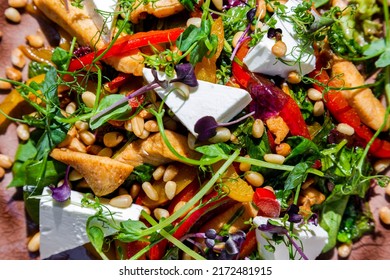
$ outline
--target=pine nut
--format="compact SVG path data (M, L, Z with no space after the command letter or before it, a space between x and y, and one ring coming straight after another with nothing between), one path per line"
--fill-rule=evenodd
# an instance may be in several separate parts
M322 116L324 114L325 110L323 101L316 101L314 104L313 111L313 115L316 116Z
M264 178L262 174L254 171L247 171L246 173L245 171L244 177L249 184L255 187L260 187L264 182Z
M146 139L148 136L149 138L150 132L144 129L141 134L142 135L137 136L141 139Z
M240 31L236 33L235 34L232 39L232 46L234 49L237 45L239 41L244 33L243 31Z
M149 215L151 215L151 210L147 207L143 205L140 206L143 208L143 212L144 211Z
M153 212L154 215L157 220L161 220L163 218L167 218L169 217L169 213L166 209L160 208L155 208Z
M5 175L5 169L1 167L0 168L0 179L4 177Z
M82 179L84 177L75 169L73 169L69 174L69 178L68 176L69 181L77 181Z
M4 81L0 81L0 90L10 90L12 88L12 84L8 82Z
M241 162L239 165L239 170L243 172L250 171L251 167L251 164L245 162ZM250 156L249 155L245 155L246 158L250 158Z
M131 120L126 120L124 123L124 127L126 131L131 132L133 132L132 123L131 125Z
M20 139L24 141L28 140L30 137L30 133L29 126L26 124L19 124L16 130L17 135L19 138Z
M168 165L163 175L163 181L166 182L173 180L178 173L179 171L177 167L175 165L171 164L169 165Z
M158 124L157 121L153 120L148 120L149 121L145 122L145 126L144 124L145 131L146 130L150 132L158 132L159 130Z
M199 28L201 25L201 18L199 17L192 17L188 19L186 23L186 26L189 27L191 25L193 25Z
M104 148L100 147L102 146L96 145L92 144L94 145L89 145L87 148L87 153L94 155L96 155Z
M159 197L159 196L156 190L152 185L150 182L145 182L142 184L142 188L145 193L149 199L153 200L154 201L158 201Z
M131 195L133 199L137 197L141 189L141 185L138 183L134 183L130 188L130 195Z
M165 193L168 199L171 200L175 197L176 193L177 186L176 182L172 181L167 181L169 182L166 182L164 190L165 190Z
M379 209L379 217L381 221L382 222L387 225L390 225L390 208L386 206L384 206Z
M308 89L307 95L310 100L314 101L318 101L322 100L323 97L321 92L318 90L314 88L309 88L311 89Z
M196 140L197 140L195 136L191 133L188 133L187 140L187 144L189 149L194 150L196 146Z
M264 0L257 0L257 4L256 15L255 13L256 18L261 19L263 19L265 17L266 13L266 1Z
M259 21L261 20L256 20L256 23L251 25L250 27L251 31L261 30L262 29L264 25L263 22Z
M72 138L68 147L70 150L79 152L83 153L87 153L85 145L77 138Z
M13 67L7 67L5 73L7 78L14 81L21 81L22 79L22 75L21 71Z
M212 0L212 2L217 10L221 11L223 8L223 0Z
M87 122L83 121L79 121L81 120L77 121L76 120L75 127L79 130L77 131L82 131L90 129L89 128L89 124Z
M380 173L384 171L389 167L390 163L390 159L378 159L373 165L373 167L376 173Z
M284 56L285 55L287 51L287 47L285 43L283 41L279 40L272 46L271 52L272 52L275 56L279 58Z
M154 117L154 115L152 113L145 109L142 109L138 114L138 116L144 119L144 120L146 119L150 119Z
M27 248L29 252L34 253L39 251L40 245L40 232L38 232L33 235L33 236L29 241L27 245Z
M186 100L188 99L190 95L190 91L189 86L183 83L179 82L178 82L171 83L171 84L177 94Z
M163 165L161 165L157 167L152 174L153 177L155 181L162 179L163 176L166 169L167 168Z
M26 0L8 0L8 4L10 7L17 8L25 8L27 4L28 1Z
M26 37L27 42L31 47L36 48L42 48L44 45L44 39L41 35L35 34L31 34L27 36Z
M96 95L93 93L89 91L84 91L86 92L82 93L82 99L86 106L90 108L93 108L96 100Z
M174 213L178 211L188 203L184 201L179 201L175 206L173 210L173 214ZM183 213L180 217L181 218L185 216L190 210L186 211L188 212Z
M91 145L95 143L96 138L94 134L91 132L87 130L84 130L80 132L79 135L82 142L87 145Z
M68 104L65 109L65 112L71 115L76 111L77 107L76 103L72 101L73 102L68 103Z
M350 254L352 250L352 246L351 244L347 244L345 243L341 245L337 248L338 256L341 258L347 258Z
M138 116L134 116L131 120L131 123L132 129L135 135L138 137L141 135L144 130L144 119Z
M275 149L277 154L284 156L284 157L288 156L291 152L291 146L287 143L282 143L278 145L277 145Z
M128 194L124 194L115 197L111 199L110 198L109 204L112 206L120 208L127 208L131 206L133 202L133 201L132 197Z
M103 142L105 146L111 148L115 147L121 143L123 141L124 137L121 133L117 132L107 132L103 137Z
M288 73L287 81L292 84L297 84L301 82L301 77L296 71L292 71Z
M283 164L284 160L285 162L285 157L281 155L275 154L265 154L264 156L264 160L270 163L279 164Z
M220 143L229 141L231 136L231 133L229 129L225 127L217 127L216 130L216 135L212 136L214 137L209 138L209 141L212 143Z
M19 68L23 68L25 66L26 62L23 52L18 48L16 48L12 50L11 55L11 63L15 66Z
M113 154L113 152L111 148L106 147L102 149L101 148L101 152L100 150L97 155L99 156L106 157L111 157Z
M255 138L261 138L263 136L265 129L263 121L260 119L255 119L255 120L252 127L252 136Z
M10 8L5 9L4 14L7 20L8 20L14 23L20 23L21 19L21 15L18 10L13 7L8 7Z
M355 133L354 128L349 125L345 123L339 123L336 128L337 131L341 133L346 135L351 136Z
M12 159L7 155L3 154L0 154L0 167L5 168L3 169L8 169L12 167L13 163Z

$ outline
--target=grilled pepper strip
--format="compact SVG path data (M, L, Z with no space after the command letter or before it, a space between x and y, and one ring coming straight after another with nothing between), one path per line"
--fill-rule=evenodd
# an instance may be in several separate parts
M238 50L235 59L232 63L232 72L235 79L240 86L247 89L251 95L253 100L250 106L254 108L256 112L255 116L265 120L273 116L279 115L287 125L292 135L297 136L301 136L310 139L310 135L302 115L299 107L293 99L270 81L260 75L254 74L245 69L237 60L242 61L249 49L248 45L248 41L245 41Z
M106 59L112 57L119 57L127 55L130 52L138 48L147 46L151 44L155 44L171 42L175 41L185 29L179 28L172 28L174 29L151 31L145 32L141 32L131 35L125 36L119 39L107 50L107 47L101 49L96 52L90 53L80 58L75 58L71 60L68 70L72 72L83 68L84 67L93 63L95 59L104 53L101 59Z
M354 128L356 137L364 148L372 138L374 134L372 130L361 122L361 120L356 110L351 107L340 91L334 90L330 90L324 94L325 105L332 115L338 122L347 124ZM369 149L369 153L373 156L379 158L390 158L390 142L376 138L373 142ZM331 87L338 87L337 81L330 79L328 73L319 66L309 75L318 81L322 84L325 84ZM324 88L318 84L314 84L313 87L322 92Z

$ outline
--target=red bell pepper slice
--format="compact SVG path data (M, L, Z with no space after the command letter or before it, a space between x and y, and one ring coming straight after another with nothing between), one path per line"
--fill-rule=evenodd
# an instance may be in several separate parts
M238 50L235 59L232 63L232 72L234 77L241 87L248 89L253 98L253 85L260 85L264 84L265 87L272 87L272 91L274 91L274 95L279 96L282 106L281 110L278 113L280 117L284 120L289 128L291 134L294 135L302 136L309 139L311 138L306 124L304 120L299 107L295 101L291 97L285 93L279 88L265 78L259 75L254 75L237 62L236 59L243 60L249 50L248 41L249 40L245 40L242 44Z
M264 188L257 188L253 196L253 201L258 208L259 210L258 215L266 217L275 218L279 217L280 213L281 207L279 203L276 198L275 194L271 190Z
M116 77L109 82L107 84L108 89L111 91L113 91L119 88L125 84L127 83L132 76L131 74L123 73L124 72L119 72L117 77Z
M243 259L249 256L257 247L257 243L255 229L251 229L251 230L247 232L245 240L242 245L241 248L239 255L239 259Z
M365 147L372 138L374 134L370 128L362 123L357 111L348 104L348 102L340 91L335 90L331 90L324 94L325 105L332 115L338 122L347 124L354 128L357 137L359 141L357 141L361 146ZM369 153L373 156L379 158L390 158L390 142L376 138L373 142L369 149ZM339 87L338 82L330 79L328 73L318 65L316 70L315 70L309 75L323 84L326 84L332 87ZM324 89L320 85L314 84L313 87L322 92Z
M162 30L151 31L145 32L139 32L132 35L125 36L117 40L109 50L103 55L102 59L106 59L112 57L119 57L127 55L130 52L138 48L147 46L151 44L157 44L161 43L174 42L181 34L185 30L182 28L172 28L174 29ZM79 58L75 58L71 60L68 70L72 72L81 69L86 66L92 64L95 58L99 56L106 51L107 47L101 49L96 52L90 53L84 56Z

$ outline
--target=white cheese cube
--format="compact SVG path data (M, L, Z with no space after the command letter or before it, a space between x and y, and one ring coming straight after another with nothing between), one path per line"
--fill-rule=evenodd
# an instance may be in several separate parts
M40 254L42 259L48 258L52 255L84 245L90 241L86 232L86 225L88 218L96 213L94 209L81 206L81 201L85 194L71 190L71 196L69 201L61 203L52 199L50 190L46 187L43 192L43 196L40 201ZM119 222L129 220L139 220L140 214L143 208L141 206L134 204L130 207L125 209L114 207L104 203L104 204L111 212L115 221ZM116 231L101 222L96 221L96 225L103 229L105 236L113 235Z
M299 240L294 239L296 243L300 246L303 252L308 258L309 260L313 260L320 255L322 250L328 242L328 233L321 227L319 225L309 224L301 226L294 224L294 232L298 237ZM272 233L262 231L257 228L256 231L256 236L259 254L263 258L269 260L289 260L289 249L287 245L289 242L286 236L283 236L284 242L276 243L272 238ZM260 225L266 224L269 218L259 216L254 218L253 222L257 227ZM301 259L301 256L293 246L293 251L295 259ZM274 252L270 252L265 246L270 245L275 246ZM279 219L271 219L276 221Z
M273 17L277 22L274 28L280 28L282 31L282 41L287 45L287 54L279 59L272 53L272 48L276 41L274 38L270 39L265 35L258 44L251 48L243 61L251 72L274 76L279 76L286 79L290 71L295 71L303 75L304 75L309 73L315 69L316 60L312 46L302 46L302 42L298 38L294 32L293 25L288 19L279 17L276 12ZM289 0L286 4L286 13L287 15L292 13L292 9L302 2L297 0ZM268 26L264 25L262 31L268 30Z
M181 122L193 135L197 135L194 130L194 126L199 119L205 116L211 116L215 118L217 122L228 122L246 107L252 100L250 95L246 90L212 83L198 80L199 86L195 88L190 88L190 93L188 99L183 98L180 94L175 91L172 85L171 85L166 89L160 87L154 90L162 98L175 115ZM143 75L147 82L151 83L154 79L151 69L144 68ZM159 79L166 79L166 75L162 72L158 73Z
M106 43L110 42L111 38L111 32L115 24L116 20L116 16L114 13L117 7L117 0L84 0L83 3L88 13L94 22L97 28L102 31L102 38Z

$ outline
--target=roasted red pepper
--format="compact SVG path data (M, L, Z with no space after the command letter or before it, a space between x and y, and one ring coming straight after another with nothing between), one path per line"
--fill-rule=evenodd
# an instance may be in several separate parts
M358 139L357 143L361 144L364 148L372 138L374 134L370 128L362 123L357 111L349 105L347 100L343 96L342 92L335 90L329 90L324 95L325 106L336 120L341 123L346 123L355 129L355 135ZM369 152L372 156L379 158L390 158L390 142L376 138L370 147ZM322 69L319 62L316 69L309 75L318 81L322 84L332 87L339 87L340 85L337 80L331 80L326 70ZM314 84L313 87L322 92L324 89L320 85ZM320 63L321 59L318 60Z
M251 230L247 232L245 240L242 245L241 248L239 255L239 259L243 259L249 256L255 249L256 251L257 245L256 234L255 229L251 229Z
M128 54L132 51L138 48L143 47L150 45L162 43L173 42L177 39L184 30L183 28L172 28L174 29L152 31L144 32L139 32L135 34L131 35L125 36L117 40L109 50L103 55L102 59L106 59L112 57L119 57L124 56ZM106 47L101 49L96 52L90 53L84 56L77 58L72 59L69 66L68 71L75 71L81 69L86 66L92 64L95 58L101 55L107 49Z
M269 80L260 75L251 73L243 66L233 59L232 66L232 72L235 79L239 84L242 87L248 90L251 95L253 100L250 105L255 111L255 117L265 120L273 116L279 115L285 122L289 128L291 135L300 136L310 139L310 135L305 122L303 118L299 107L295 101ZM236 54L236 59L243 60L249 49L247 40L240 47Z
M253 201L258 208L259 210L258 215L266 217L275 218L279 217L280 213L281 207L279 203L276 198L275 194L271 190L264 188L257 188L253 196Z
M113 91L119 88L128 82L129 80L132 76L131 74L123 73L124 72L119 72L117 77L116 77L109 82L108 81L107 86L110 91Z

